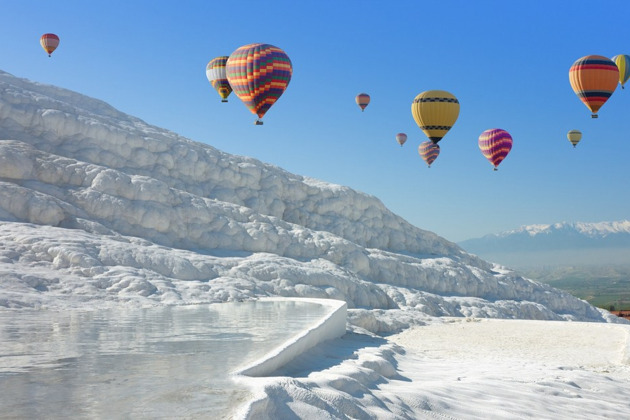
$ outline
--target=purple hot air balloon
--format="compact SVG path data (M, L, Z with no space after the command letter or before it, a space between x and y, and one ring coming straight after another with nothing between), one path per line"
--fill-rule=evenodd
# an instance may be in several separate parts
M513 140L511 136L507 131L500 129L490 129L483 132L480 136L478 141L479 147L482 153L490 162L494 167L495 172L498 168L498 165L503 161L512 148Z
M422 142L418 148L418 152L423 160L426 162L429 168L438 156L440 152L440 148L438 144L436 144L431 141Z

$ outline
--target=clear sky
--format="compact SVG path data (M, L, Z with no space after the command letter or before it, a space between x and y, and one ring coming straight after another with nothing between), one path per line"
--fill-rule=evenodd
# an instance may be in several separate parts
M388 208L418 226L455 242L528 224L567 221L604 221L630 218L630 82L625 90L618 88L594 120L569 85L568 69L576 59L592 53L607 56L630 53L630 4L627 0L397 1L204 1L200 0L148 1L115 0L63 1L2 0L0 69L19 77L70 89L102 100L145 121L233 154L250 156L298 174L348 186L380 198ZM293 76L286 92L264 117L264 126L253 126L255 118L233 93L224 104L206 79L205 66L213 57L230 54L239 46L257 41L281 47L293 61ZM425 137L412 118L409 106L418 93L432 89L448 90L460 100L460 118L440 143L441 155L428 169L416 151ZM489 127L509 130L514 140L514 148L496 172L479 151L477 137ZM60 46L49 59L38 43L41 33L53 32L61 36ZM565 136L569 129L581 129L584 138L575 150ZM372 101L363 114L353 100L361 91L371 95ZM402 149L394 140L397 132L405 132L410 137Z

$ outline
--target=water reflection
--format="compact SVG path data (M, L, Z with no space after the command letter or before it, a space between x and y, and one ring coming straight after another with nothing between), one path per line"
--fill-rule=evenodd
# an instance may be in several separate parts
M2 416L20 418L113 418L197 417L220 418L227 416L235 406L249 398L247 390L239 388L231 379L229 373L262 357L271 350L327 314L330 308L314 303L291 301L260 301L252 302L126 310L94 311L90 312L62 311L0 312L0 404Z

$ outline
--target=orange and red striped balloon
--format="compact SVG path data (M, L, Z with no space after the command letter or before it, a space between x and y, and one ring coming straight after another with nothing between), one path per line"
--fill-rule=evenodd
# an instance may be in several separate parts
M368 94L364 93L360 93L355 97L355 101L362 111L363 112L365 108L366 108L370 101L370 97Z
M502 129L490 129L483 132L480 136L478 140L479 147L482 153L490 162L494 166L494 170L498 170L498 165L503 161L512 148L513 140L510 134L506 131Z
M50 58L52 53L58 46L60 41L58 35L51 33L46 33L40 37L40 43L43 49L47 52Z
M619 81L619 70L616 64L610 59L606 57L598 55L588 55L577 60L571 67L569 71L569 78L571 86L576 94L580 99L592 112L592 118L597 118L597 113L602 106L610 97L616 88Z

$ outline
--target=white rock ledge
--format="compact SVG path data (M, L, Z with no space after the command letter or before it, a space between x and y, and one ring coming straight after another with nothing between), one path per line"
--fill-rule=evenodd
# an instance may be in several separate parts
M298 298L261 298L262 301L295 301L311 303L330 307L330 312L319 321L306 330L291 338L282 345L277 348L260 359L242 369L238 370L235 374L248 376L259 377L268 375L286 364L305 351L327 340L338 338L344 335L346 331L347 305L345 301L326 299Z

